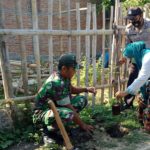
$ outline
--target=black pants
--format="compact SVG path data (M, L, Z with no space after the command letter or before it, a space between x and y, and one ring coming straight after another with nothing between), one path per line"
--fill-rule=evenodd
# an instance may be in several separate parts
M127 87L130 86L133 82L138 76L139 71L136 64L130 62L129 65L129 78L127 83ZM134 95L128 94L129 95L125 96L124 100L126 104L132 105L133 103L133 101L135 97Z

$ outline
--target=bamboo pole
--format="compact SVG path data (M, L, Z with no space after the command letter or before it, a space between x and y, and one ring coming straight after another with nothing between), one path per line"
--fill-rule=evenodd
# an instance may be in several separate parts
M20 45L21 55L21 66L22 72L23 84L23 88L25 92L26 96L28 93L28 86L27 82L28 84L27 80L28 81L27 66L26 51L25 42L23 36L19 36ZM21 5L21 1L19 0L15 0L16 13L16 17L18 28L23 29L23 25L22 14Z
M90 36L88 35L87 34L85 38L86 44L86 70L85 74L86 72L85 81L85 86L88 87L89 85L89 79L88 81L89 77L89 73L88 75L90 63ZM91 3L87 3L87 8L86 23L86 29L87 31L90 30L91 16Z
M33 44L35 59L37 66L37 74L38 88L40 88L41 84L41 75L40 60L40 56L39 43L39 39L38 35L34 35L33 38ZM32 0L31 3L32 1L32 17L33 29L34 29L38 30L38 22L37 9L37 5L36 0Z
M96 63L96 56L97 42L97 36L95 35L93 35L92 40L92 56L93 70L93 86L94 88L97 82L97 77L96 74L97 76ZM96 4L93 4L92 7L92 14L93 26L93 30L97 30L97 23L96 8ZM92 106L94 109L95 103L95 96L93 93L92 98Z
M104 76L104 68L105 54L105 36L103 33L102 38L102 57L101 55L102 61L102 65L101 78L101 84L104 84L105 77ZM105 8L103 5L103 28L105 31ZM102 89L101 92L101 103L105 102L104 101L104 89Z
M33 102L35 98L35 95L31 96L26 96L22 97L8 98L3 100L2 98L0 101L0 105L6 104L10 102L17 103L18 104L19 103L23 103L27 101Z
M38 29L40 30L36 29L0 29L0 34L5 35L22 35L26 36L35 35L48 35L57 36L61 36L65 35L66 36L75 36L79 35L77 36L81 35L79 36L90 35L101 35L103 34L108 35L113 34L113 30L106 29L108 30L99 29L95 31L93 30L79 30L81 31L73 30L69 31L65 30L48 30ZM148 29L147 32L150 32L150 29Z
M3 83L4 91L5 99L14 97L13 94L12 80L12 76L10 70L11 70L10 67L9 58L8 49L7 49L5 44L6 44L2 37L0 35L0 60L1 68Z
M48 41L48 48L49 56L49 60L50 74L53 72L53 37L51 36L49 36ZM48 0L48 15L49 13L48 18L48 29L51 30L52 30L53 26L53 0Z
M118 8L117 10L118 6L118 0L115 0L115 10L114 23L113 28L114 26L114 32L112 42L112 46L111 61L111 83L114 79L114 68L113 70L115 63L114 63L116 60L115 54L116 42L116 31L117 19L118 15L117 12Z
M80 54L81 56L81 37L79 36L76 37L77 49L77 61L79 65L81 60ZM77 26L77 30L78 32L81 28L80 21L80 12L79 7L80 9L80 4L78 3L76 3L76 18ZM77 74L77 85L80 86L80 70L78 67Z
M116 82L115 84L111 83L111 84L98 85L94 86L97 88L95 89L101 89L105 88L114 87L116 86ZM121 85L122 84L127 82L129 80L127 78L125 79L120 80Z
M70 7L70 0L68 0L68 5L67 9L68 13L68 30L71 31L71 20ZM71 52L72 51L71 48L71 36L68 36L68 51Z
M110 16L111 14L110 19L110 24L109 28L111 31L112 27L113 23L112 25L113 21L113 6L111 6L111 11ZM109 53L109 57L111 57L111 53L112 51L111 47L112 41L112 35L110 35L109 38L109 43L110 41L109 46L110 46ZM110 87L109 90L109 99L113 98L112 97L112 87ZM113 82L111 80L111 73L109 73L109 83ZM109 67L111 64L110 60L111 60L110 58L109 63Z
M119 31L120 30L116 29L115 36L115 48L116 52L115 55L116 53L115 57L116 55L115 60L114 64L115 62L115 66L119 65L118 64L118 62L120 55L120 51L119 47L120 43L120 38ZM119 14L120 16L119 9L120 9L119 0L116 0L116 5L115 14L116 12L115 24L118 25L119 23ZM119 80L120 82L120 67L118 66L117 68L116 66L115 75L115 80L118 81ZM117 88L119 83L117 81L117 84L115 88L114 89L114 93L116 93L118 89L119 88Z
M7 46L6 48L5 37L2 35L0 35L0 63L2 75L3 83L4 91L5 99L14 97L13 93L12 80L12 76L10 71L11 69L10 70L9 56ZM3 8L3 4L2 0L0 0L0 27L2 29L4 29L5 23L5 18Z
M61 14L62 10L61 5L61 0L59 0L59 30L62 30L62 12ZM60 51L63 52L63 38L64 37L60 36Z

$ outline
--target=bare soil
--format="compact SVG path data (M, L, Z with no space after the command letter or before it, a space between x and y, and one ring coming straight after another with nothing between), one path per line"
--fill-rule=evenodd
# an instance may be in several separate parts
M96 129L92 132L94 133L87 133L77 128L73 130L72 134L69 134L70 137L73 145L80 150L134 150L150 150L150 135L143 130L144 129L136 130L129 130L119 125L114 125L108 128L104 128L101 124L97 123L98 124L94 126L95 128ZM48 149L55 150L63 150L66 148L65 147L62 143L59 148L52 148L54 147L49 148L45 146L44 145L44 144L37 145L33 143L29 143L21 142L9 148L8 150L44 150Z

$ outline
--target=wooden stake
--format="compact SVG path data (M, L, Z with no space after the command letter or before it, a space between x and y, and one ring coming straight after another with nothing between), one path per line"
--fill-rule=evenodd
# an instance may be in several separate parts
M37 66L37 77L38 83L38 87L39 89L42 83L41 82L41 75L40 60L40 56L39 43L39 39L38 35L34 35L33 38L33 44L35 59ZM37 9L37 5L36 0L32 0L31 3L32 1L32 17L33 29L34 29L38 30L38 22Z
M58 112L56 107L52 100L49 100L48 103L54 114L54 116L56 120L58 126L60 130L64 140L67 150L72 150L73 148L73 147L67 133L61 119Z
M50 75L53 71L53 37L51 36L49 36L48 41L48 45L49 59ZM53 26L53 0L48 0L48 29L51 30L52 30Z

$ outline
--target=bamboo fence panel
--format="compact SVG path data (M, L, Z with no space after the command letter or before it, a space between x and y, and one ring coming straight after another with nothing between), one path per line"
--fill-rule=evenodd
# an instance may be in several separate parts
M48 38L48 47L49 59L49 63L50 75L53 71L53 38L54 37L50 36ZM48 0L48 29L51 30L52 30L53 26L53 0Z
M34 51L35 59L37 66L37 74L38 88L40 88L41 84L41 70L40 65L41 67L40 62L40 56L39 43L39 39L38 35L34 35L33 38L33 47ZM32 17L33 29L39 30L38 29L38 22L37 9L37 5L36 0L32 0L31 3L32 1Z
M26 51L25 41L23 36L19 36L20 47L21 53L21 68L22 72L23 88L24 89L26 96L28 93L28 79L27 66ZM22 14L21 5L21 1L19 0L15 0L16 13L16 17L18 28L23 29L23 23Z
M39 84L40 87L41 83L41 79L42 75L47 76L46 74L41 74L40 62L39 41L39 36L42 35L48 35L48 48L49 54L50 74L53 70L53 36L60 36L60 47L61 53L63 50L63 42L62 40L63 36L68 36L68 51L71 52L71 36L75 36L76 37L77 49L76 54L77 52L77 62L80 63L81 59L81 36L85 36L85 40L86 44L85 46L86 52L86 59L85 86L89 86L89 75L88 73L91 60L90 57L90 53L92 54L93 76L93 84L97 89L101 89L102 93L101 94L101 102L103 102L104 98L104 89L106 88L110 88L109 91L110 94L109 97L112 97L112 90L114 86L111 82L114 76L114 65L116 65L117 58L115 53L116 47L116 29L119 30L124 30L125 26L121 25L116 22L118 22L117 17L118 19L118 12L116 9L115 13L115 21L114 19L115 28L112 28L113 16L113 7L111 7L110 25L108 30L105 27L105 9L103 6L103 28L101 29L97 29L96 10L96 5L92 5L92 7L90 3L87 4L87 8L85 8L86 12L86 28L83 30L81 30L81 21L80 16L81 18L80 11L81 11L79 3L76 3L76 9L72 10L71 11L70 4L70 0L68 0L67 14L68 16L68 30L62 30L62 26L61 21L63 11L61 11L61 0L59 0L59 13L58 11L59 19L59 29L61 30L53 30L53 0L48 0L48 29L39 29L38 26L38 18L36 4L36 0L32 0L32 13L33 29L23 29L23 26L20 20L20 29L0 29L0 34L1 36L6 35L33 36L34 52L35 57L36 61L37 75L37 80ZM111 55L111 59L110 63L111 71L109 80L110 82L106 84L104 82L105 75L103 66L104 68L105 43L105 35L109 35L110 42L112 47L109 53ZM96 85L97 78L96 65L96 55L97 37L98 35L102 35L102 74L101 85ZM76 11L77 30L71 30L71 22L70 18L71 14L69 13ZM77 74L78 76L77 81L77 85L81 86L80 85L80 72L78 69ZM94 107L95 103L95 98L93 94L92 99L92 104ZM122 83L126 82L125 76L123 81L122 79L121 82ZM91 19L93 24L92 29L90 29L91 23ZM92 39L92 43L90 43L90 38ZM118 7L118 4L116 4L116 8ZM123 35L122 31L119 33ZM24 97L23 99L27 98L28 97ZM21 12L19 15L21 16ZM113 34L114 32L115 30L115 34ZM36 76L35 73L34 76ZM91 15L92 12L92 17ZM92 47L92 52L91 50Z
M88 87L89 85L89 76L88 71L89 73L90 59L90 36L88 35L87 34L85 38L86 46L86 70L85 74L86 72L85 79L85 86ZM91 3L88 3L87 6L88 10L87 8L86 24L86 31L90 30L91 16Z
M81 56L80 58L81 54L81 37L79 36L76 37L77 51L77 61L79 65L81 61ZM76 18L77 26L77 30L78 32L81 28L80 21L80 4L78 3L76 3ZM77 72L77 85L80 86L80 70L78 67Z
M95 87L97 82L97 77L96 62L96 56L97 42L97 37L98 36L94 35L92 37L92 57L93 71L93 87ZM97 21L96 10L96 6L94 3L92 6L92 14L93 26L93 30L97 30ZM95 96L93 93L92 98L92 106L94 109L95 103Z

